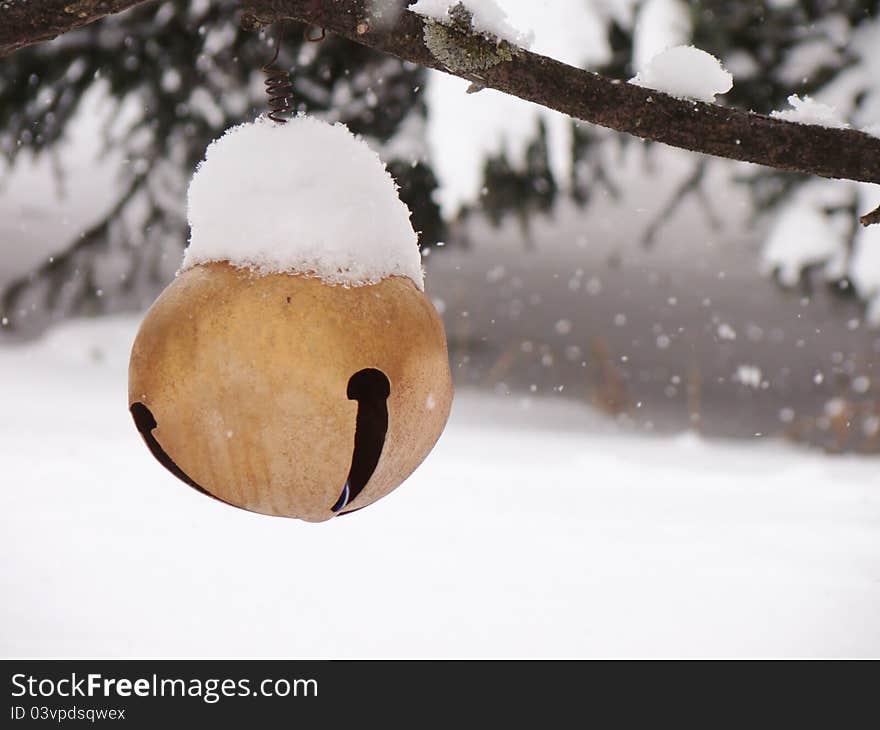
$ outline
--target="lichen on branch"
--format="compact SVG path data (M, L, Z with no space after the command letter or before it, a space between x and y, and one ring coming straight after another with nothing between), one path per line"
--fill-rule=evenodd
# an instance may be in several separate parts
M492 88L576 118L646 139L709 155L764 165L782 170L880 185L880 138L852 129L837 129L776 119L760 114L675 97L580 69L473 31L472 20L464 4L459 3L448 26L404 9L385 22L375 12L380 0L242 0L242 26L253 30L286 19L312 24L353 41L411 63L457 75L476 84L470 89ZM40 3L0 2L0 56L135 5L145 0L46 0ZM880 223L880 208L861 217L863 225Z
M880 184L880 139L854 129L835 129L781 120L733 108L676 97L571 66L513 45L500 53L498 42L472 31L470 20L459 10L462 25L452 22L438 30L438 22L407 10L399 11L393 23L376 25L367 32L357 30L369 17L375 0L242 0L247 27L258 28L284 18L321 26L328 31L409 62L457 75L476 84L470 90L489 87L582 120L646 139L713 156L760 164L781 170ZM869 214L861 218L863 224L877 223L880 216Z
M514 45L489 33L480 33L474 28L472 13L460 2L449 10L449 22L445 23L431 18L424 18L423 38L426 46L437 60L454 73L471 73L485 70L505 61L511 61L519 49Z

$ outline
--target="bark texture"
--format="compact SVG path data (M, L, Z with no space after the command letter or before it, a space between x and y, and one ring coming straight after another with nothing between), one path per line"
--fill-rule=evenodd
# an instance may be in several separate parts
M709 155L760 164L782 170L880 184L880 139L855 129L838 129L789 122L763 115L697 101L686 100L579 69L541 55L513 47L500 54L496 42L449 28L445 37L458 42L463 59L457 64L450 53L434 53L426 42L426 20L408 10L396 10L380 0L243 0L245 27L256 29L287 18L311 24L404 60L465 78L474 84L473 89L492 88L583 120L642 138ZM864 225L880 222L880 207L860 219Z
M64 33L102 18L108 15L121 12L142 3L147 0L1 0L0 5L0 58L22 48L43 41L51 40Z
M472 91L490 87L588 122L646 139L714 156L755 163L788 171L880 184L880 139L854 129L837 129L794 123L714 104L686 100L586 71L505 43L499 43L456 27L439 26L387 0L243 0L242 25L254 30L287 18L313 25L415 64L457 75L472 82ZM0 57L28 45L47 40L112 13L121 12L146 0L4 0L0 5ZM880 222L880 206L860 219L864 225Z

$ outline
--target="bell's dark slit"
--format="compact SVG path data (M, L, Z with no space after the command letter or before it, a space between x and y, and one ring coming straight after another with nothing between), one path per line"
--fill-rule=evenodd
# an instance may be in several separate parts
M377 369L369 368L355 373L348 382L347 391L348 399L358 401L358 408L351 467L348 477L339 498L331 509L336 514L358 496L373 475L383 448L388 426L387 398L390 394L390 383L386 375ZM357 510L351 510L340 514L346 514Z
M149 408L142 403L136 402L129 407L137 428L153 456L169 471L179 479L191 487L208 496L220 500L193 480L175 463L158 442L152 433L158 424Z

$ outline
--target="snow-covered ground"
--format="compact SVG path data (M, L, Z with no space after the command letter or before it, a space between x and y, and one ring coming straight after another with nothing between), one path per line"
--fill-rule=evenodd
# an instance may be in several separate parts
M65 324L39 343L0 349L3 419L0 429L0 552L0 651L1 655L382 657L387 656L880 655L880 469L876 460L854 457L830 458L777 443L705 443L694 437L661 438L626 433L572 403L459 393L449 428L428 460L398 492L359 514L316 525L249 514L203 497L170 477L149 455L126 414L127 352L137 324L131 317Z

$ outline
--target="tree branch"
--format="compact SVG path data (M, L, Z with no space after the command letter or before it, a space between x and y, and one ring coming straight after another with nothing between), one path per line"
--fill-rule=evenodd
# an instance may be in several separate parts
M147 0L45 0L26 2L19 0L6 0L0 3L0 58L26 46L53 39L57 36L111 14L118 13L145 2Z
M410 62L459 76L472 82L474 89L493 88L579 119L642 138L709 155L760 164L782 170L880 184L880 139L853 129L838 129L797 123L698 101L686 100L579 69L544 56L446 26L440 29L447 47L438 50L436 42L430 43L437 24L383 0L243 0L242 26L255 30L287 18L321 27L343 37ZM864 225L880 222L880 208L860 218Z
M860 217L860 222L865 226L876 224L880 223L880 205L876 209Z
M576 118L635 136L710 155L754 163L789 171L880 184L880 139L854 129L836 129L801 124L702 102L678 99L661 92L610 79L507 44L495 42L457 27L441 26L398 6L395 0L242 0L244 28L259 29L283 18L318 25L341 36L412 63L460 76L472 82L471 91L490 87ZM44 0L38 3L10 0L0 3L0 57L17 50L142 3L147 0ZM863 225L880 223L880 206L859 219Z

